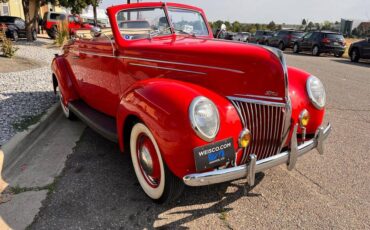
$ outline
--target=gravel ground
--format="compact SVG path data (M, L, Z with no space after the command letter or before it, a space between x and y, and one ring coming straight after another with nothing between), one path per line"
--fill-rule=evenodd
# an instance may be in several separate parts
M50 77L51 75L50 64L55 53L60 51L56 49L47 48L45 47L53 41L46 39L40 39L35 42L20 41L15 44L19 49L16 55L19 57L31 59L43 63L41 68L18 72L4 73L0 70L0 146L7 142L17 131L24 129L30 124L34 123L43 112L51 106L56 101L54 96Z

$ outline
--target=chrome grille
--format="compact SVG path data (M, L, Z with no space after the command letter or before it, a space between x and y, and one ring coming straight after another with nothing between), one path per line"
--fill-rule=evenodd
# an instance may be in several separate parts
M285 117L285 103L273 103L265 101L251 100L240 98L229 97L229 98L238 111L244 127L246 127L251 131L252 137L252 141L250 145L244 149L243 157L240 163L244 163L249 159L249 155L253 153L257 155L258 160L267 158L281 152L282 136Z

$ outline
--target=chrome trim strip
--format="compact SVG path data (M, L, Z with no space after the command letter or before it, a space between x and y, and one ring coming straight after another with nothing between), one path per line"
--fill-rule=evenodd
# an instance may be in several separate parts
M144 67L149 68L159 69L175 71L180 72L190 73L202 75L206 75L206 73L193 71L179 69L164 67L156 66L141 64L133 63L129 63L129 65L136 66Z
M160 63L170 64L187 66L205 68L219 70L231 72L240 74L244 74L245 72L238 70L226 68L211 66L195 64L186 63L178 62L167 61L152 59L142 58L126 56L117 56L117 58L129 59L132 60L144 61Z
M234 94L237 96L241 96L250 97L264 99L277 100L282 101L285 99L280 97L264 96L255 95L247 94Z
M227 96L228 99L231 100L239 101L244 102L256 104L272 106L284 107L286 106L285 103L275 102L259 100L246 98L235 97L231 96Z
M76 51L78 52L90 55L106 57L124 59L135 60L140 61L144 61L151 62L168 64L179 65L195 67L212 69L230 72L241 74L243 74L246 72L242 71L233 69L225 68L220 67L203 65L187 63L177 62L167 61L152 59L142 58L127 56L117 56L105 54L98 53L85 51Z
M219 170L215 170L210 172L189 174L183 177L184 183L189 186L202 186L230 181L242 178L246 178L249 173L247 172L251 171L255 173L261 172L279 165L284 164L288 164L291 152L292 151L286 151L276 155L260 160L256 161L254 170L249 168L252 166L246 164L230 168L223 169ZM293 153L297 158L302 156L313 149L317 147L319 151L322 150L322 146L324 141L329 135L332 128L330 124L328 124L327 127L320 127L317 131L317 133L314 138L300 145L293 141L291 145L291 149L296 148L297 153ZM297 135L294 132L293 135Z

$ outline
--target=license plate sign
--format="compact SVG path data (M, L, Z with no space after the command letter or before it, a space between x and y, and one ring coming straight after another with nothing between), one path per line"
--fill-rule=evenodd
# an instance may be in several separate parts
M207 145L195 148L193 151L194 155L196 170L201 171L207 169L216 167L225 164L226 162L234 160L235 154L232 137L224 140L220 141Z
M339 46L339 43L337 42L332 43L335 45L333 46Z

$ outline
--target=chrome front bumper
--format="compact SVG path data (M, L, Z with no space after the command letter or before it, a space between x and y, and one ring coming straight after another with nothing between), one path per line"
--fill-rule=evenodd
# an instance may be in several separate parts
M256 154L250 154L250 161L248 165L242 165L234 167L202 173L196 173L187 175L183 177L184 183L189 186L201 186L219 183L243 178L247 178L248 184L254 186L255 174L261 172L281 164L287 164L288 170L292 170L295 166L297 159L314 148L316 148L320 154L323 154L323 143L330 133L332 129L330 123L327 126L318 128L314 138L298 145L297 138L297 131L298 125L295 125L290 145L290 150L278 154L268 158L256 161Z

